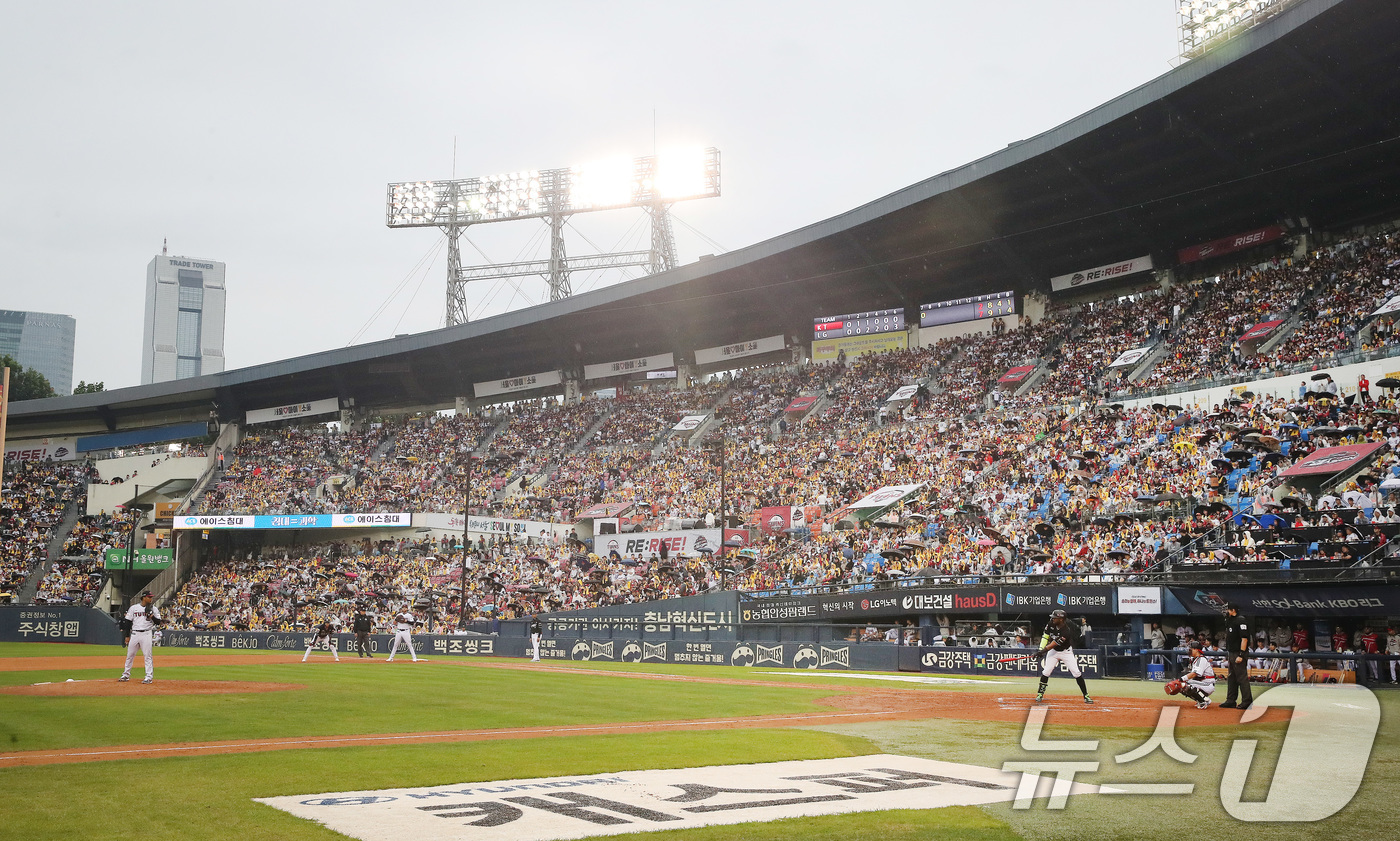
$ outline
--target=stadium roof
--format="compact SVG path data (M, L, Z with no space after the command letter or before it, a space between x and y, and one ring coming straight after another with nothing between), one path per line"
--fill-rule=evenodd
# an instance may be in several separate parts
M1284 221L1329 230L1400 215L1400 26L1400 4L1387 0L1307 0L1200 57L1051 130L837 216L755 245L658 274L468 324L186 380L12 404L10 439L128 428L204 418L215 401L226 420L258 408L335 396L382 408L441 404L472 393L471 383L670 351L682 358L694 349L781 333L808 341L814 316L919 304L1005 289L1045 291L1052 276L1152 252L1162 266L1181 247Z

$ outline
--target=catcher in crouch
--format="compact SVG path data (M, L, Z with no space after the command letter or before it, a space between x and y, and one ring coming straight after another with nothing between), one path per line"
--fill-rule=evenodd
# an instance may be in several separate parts
M1056 664L1061 664L1076 679L1085 703L1093 704L1072 647L1082 640L1082 630L1079 624L1068 619L1064 610L1054 610L1044 629L1040 647L1035 656L1043 659L1042 674L1035 702L1042 702L1050 676L1054 671Z
M1198 709L1207 709L1210 704L1209 698L1215 689L1216 679L1214 668L1208 659L1204 656L1201 644L1194 641L1190 646L1190 661L1187 669L1179 679L1168 682L1165 688L1166 693L1174 695L1180 694L1195 702Z

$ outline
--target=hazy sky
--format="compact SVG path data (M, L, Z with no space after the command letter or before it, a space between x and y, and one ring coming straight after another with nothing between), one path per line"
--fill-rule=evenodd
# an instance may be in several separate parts
M754 243L823 219L1042 132L1169 70L1176 49L1175 0L1045 2L712 2L459 3L11 3L0 32L0 308L70 313L78 322L74 380L104 381L109 388L138 384L145 267L167 236L171 253L227 262L227 360L230 369L443 325L446 256L441 234L429 229L390 230L383 224L386 182L450 177L455 135L458 176L554 167L652 151L654 110L658 147L713 145L722 153L723 196L676 207L680 261ZM571 255L603 250L644 248L641 210L577 216L568 235ZM494 262L546 257L538 220L473 227L469 239ZM548 294L543 280L526 279L517 289L478 284L469 293L474 317L541 302ZM621 278L575 274L577 293ZM464 240L464 264L487 262Z

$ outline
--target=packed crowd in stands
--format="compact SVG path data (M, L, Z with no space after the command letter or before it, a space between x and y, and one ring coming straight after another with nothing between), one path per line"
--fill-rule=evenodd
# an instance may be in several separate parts
M48 559L48 546L63 518L65 509L84 495L89 473L88 465L23 462L7 462L0 499L0 599L8 601L14 597L37 566Z
M324 424L306 426L256 430L243 439L233 453L231 462L215 487L202 499L202 510L207 513L273 514L278 513L333 513L352 509L340 502L338 489L353 484L390 431L378 425L363 431L338 430Z
M682 411L688 408L703 412L710 407L703 401L714 398L699 388L687 392L664 390L624 393L611 400L610 413L586 444L590 447L613 447L649 450L676 425L682 415ZM687 402L694 402L701 405L688 406L677 405L677 394L684 394Z
M1395 341L1390 330L1364 337L1361 330L1371 313L1398 292L1400 256L1394 234L1363 237L1320 250L1300 259L1280 258L1258 267L1237 270L1180 288L1191 301L1182 311L1193 316L1178 320L1170 334L1167 354L1135 387L1149 391L1203 379L1236 376L1264 376L1296 365L1322 362L1353 349L1383 347ZM1271 321L1287 322L1296 315L1296 329L1269 352L1259 353L1277 334L1273 331L1248 342L1241 339L1253 326Z
M474 546L470 554L464 591L460 550L451 556L435 554L432 543L400 540L370 546L338 544L271 549L209 560L181 589L170 611L173 627L197 629L294 631L327 622L347 628L356 608L363 605L375 620L377 632L391 632L390 617L404 609L412 611L419 621L417 632L449 633L460 624L464 596L468 619L521 616L545 611L694 594L717 585L719 579L710 566L694 558L622 564L579 553L563 542L537 541Z
M1367 237L1342 250L1330 265L1317 268L1329 274L1319 285L1318 293L1305 303L1298 328L1271 354L1275 365L1292 365L1328 356L1360 344L1360 329L1371 313L1400 291L1400 244L1389 238L1380 237L1373 240ZM1392 341L1393 331L1382 330L1380 337L1373 333L1367 345L1372 348L1381 347Z
M39 585L35 601L89 606L93 604L104 583L104 557L108 549L125 547L129 521L107 513L80 516L64 541L61 559L55 561Z
M1130 373L1132 365L1113 370L1107 368L1125 351L1152 345L1164 334L1179 314L1190 302L1185 289L1177 286L1166 292L1154 287L1147 287L1119 299L1082 306L1072 311L1054 314L1055 319L1073 321L1072 340L1062 345L1049 364L1051 371L1037 386L1040 391L1051 394L1095 394L1101 391L1106 374L1118 378Z
M1207 409L1098 410L1073 417L1037 412L1024 417L993 411L974 421L919 421L875 427L846 450L799 438L782 447L753 438L728 442L730 514L756 527L763 506L812 506L818 513L808 535L767 534L737 559L602 556L549 535L528 535L509 544L479 547L466 596L469 616L508 616L693 593L720 585L751 590L889 582L907 578L940 581L1071 579L1200 566L1285 570L1316 564L1380 563L1390 558L1386 546L1400 531L1392 497L1379 483L1400 471L1395 455L1384 456L1357 484L1313 500L1307 489L1286 484L1281 471L1322 442L1400 441L1393 400L1337 402L1313 393L1300 403L1271 397ZM216 573L226 597L249 601L254 583L268 583L274 592L211 619L256 628L294 624L289 599L305 599L312 614L346 612L356 599L355 577L387 582L371 591L385 611L394 599L418 599L437 587L441 615L457 616L458 553L449 548L431 561L398 550L359 558L302 555L292 587L280 563L248 558ZM649 528L674 527L687 519L713 525L718 506L715 457L704 450L685 449L654 458L645 453L596 452L543 487L565 499L632 503ZM872 469L882 484L924 484L896 516L846 532L822 520L869 489ZM192 615L207 624L217 594L201 583L196 593L205 613ZM246 592L229 590L228 581L247 581Z
M1296 396L1240 396L1223 406L1120 409L1091 398L1120 374L1106 367L1122 351L1166 341L1166 354L1135 387L1153 389L1208 377L1250 374L1359 347L1382 347L1396 340L1392 322L1368 316L1392 294L1396 257L1389 237L1377 237L1163 291L1150 287L1094 304L1049 308L1041 319L1018 318L1006 329L832 362L760 366L702 382L621 389L617 398L525 401L482 414L416 417L349 429L318 423L252 431L229 456L229 467L195 509L201 513L462 512L469 481L472 514L566 525L592 504L615 504L626 527L651 531L740 524L753 538L743 550L687 558L615 555L543 532L474 548L463 593L460 548L424 541L247 550L206 563L180 593L177 613L188 627L285 628L348 614L361 601L383 616L402 605L431 607L438 628L450 628L463 608L473 618L615 604L727 587L758 591L921 581L1090 580L1172 570L1235 568L1287 573L1315 567L1350 569L1390 563L1400 524L1393 488L1400 487L1400 429L1391 392L1346 400L1325 382L1304 378ZM23 467L5 497L23 499L24 516L3 521L7 590L23 580L70 492L60 469ZM1392 449L1341 487L1291 484L1281 472L1320 445L1385 441ZM54 568L45 597L83 599L99 576L101 548L119 541L116 521L92 520L75 528L67 553L95 559ZM878 486L918 485L893 514L859 524L846 507ZM1301 327L1263 356L1239 339L1256 322L1296 316ZM1020 397L1001 375L1019 364L1046 366L1047 375ZM679 416L712 412L703 441L669 433ZM763 510L795 506L804 517L785 531L769 529ZM782 411L799 394L817 399L809 414ZM716 446L723 448L725 520ZM887 402L903 386L913 387L907 400Z
M465 461L500 424L501 419L493 416L450 416L430 415L390 427L391 446L382 458L367 465L354 480L336 494L336 500L344 511L460 511L465 493ZM494 490L489 481L472 490L474 503L482 504Z
M838 372L834 365L811 365L807 366L775 366L751 368L739 372L732 378L726 402L716 411L716 417L721 421L724 434L738 438L768 437L771 426L797 396L805 394L818 394L829 384L829 378Z

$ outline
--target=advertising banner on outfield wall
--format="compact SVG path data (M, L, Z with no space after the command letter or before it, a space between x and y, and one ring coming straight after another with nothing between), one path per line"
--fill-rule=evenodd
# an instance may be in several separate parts
M1004 607L1009 611L1049 612L1056 609L1064 609L1073 614L1085 613L1112 614L1116 605L1112 586L1078 585L1046 586L1002 586L1000 590Z
M4 459L5 463L26 462L65 461L77 459L76 438L46 438L6 441L4 445Z
M662 353L632 359L584 365L584 377L586 381L649 371L655 369L673 368L675 365L673 353Z
M1062 291L1099 282L1117 279L1128 275L1151 270L1154 266L1150 255L1126 260L1051 278L1052 291Z
M299 514L259 515L184 515L174 518L173 525L175 529L291 529L320 528L372 528L376 527L405 528L412 526L412 516L408 512L394 513Z
M705 366L742 358L780 351L786 348L785 337L781 334L767 337L708 348L695 350L696 365Z
M1279 225L1270 225L1265 227L1215 240L1210 242L1184 248L1178 251L1178 263L1188 263L1232 253L1281 238L1285 235L1285 229Z
M132 569L139 572L158 571L167 568L173 561L173 550L168 548L155 548L151 549L138 547L132 559ZM107 549L104 554L104 570L127 570L127 549Z
M899 646L883 643L858 645L842 642L761 643L730 640L690 640L630 638L601 639L546 636L541 642L541 660L554 660L742 666L781 668L895 671ZM203 649L282 651L302 654L313 639L313 634L300 632L179 631L164 631L162 646ZM413 640L418 653L463 656L497 656L519 658L527 656L529 641L523 636L443 635L413 634ZM392 635L372 634L368 648L369 653L387 652L392 644ZM356 652L353 634L344 633L333 636L338 652L345 654ZM311 656L326 656L322 649Z
M0 642L55 642L115 645L122 643L117 623L104 613L93 608L55 605L0 605Z
M246 411L246 423L250 425L336 413L340 412L339 398L328 398L319 400L274 407Z
M509 393L521 392L562 385L562 372L555 370L473 384L474 395L479 398Z
M1221 615L1224 603L1236 605L1242 615L1249 617L1335 617L1346 616L1369 617L1400 615L1400 586L1375 584L1363 586L1334 586L1312 585L1305 588L1244 586L1195 587L1173 586L1167 588L1191 614Z
M1163 592L1161 586L1119 586L1117 590L1117 613L1121 614L1161 616L1164 612L1163 605Z
M1055 609L1064 609L1074 614L1112 614L1117 604L1112 586L1104 585L945 587L911 586L854 588L840 594L813 594L741 597L740 614L743 622L794 622L844 619L891 618L922 613L1000 612L1010 614L1046 614Z
M594 535L593 551L600 556L605 556L615 550L625 558L638 554L645 561L654 553L659 554L664 543L669 557L694 557L704 552L712 552L718 550L721 539L720 528L646 532Z
M908 345L908 333L904 331L897 331L860 336L852 336L814 341L812 345L812 360L819 362L836 360L843 351L848 360L864 354L906 349Z
M948 648L937 646L920 648L920 671L977 675L1039 676L1041 669L1041 664L1028 658L1001 662L1003 658L1017 657L1018 649L1008 648ZM1075 654L1085 678L1098 678L1102 676L1102 668L1098 652L1091 650L1076 649ZM1058 675L1069 676L1064 672L1059 670Z
M623 636L619 631L642 631L648 634L672 632L674 626L699 631L718 631L737 622L738 593L734 591L718 591L699 595L575 610L541 617L549 630L572 632L602 630L610 635Z
M538 521L492 518L472 516L469 533L489 535L508 535L518 540L531 539L539 539L542 531L548 534L558 534L561 538L567 535L570 529L569 525ZM412 525L417 528L426 528L459 533L463 530L464 519L462 514L436 513L413 513L411 519Z

